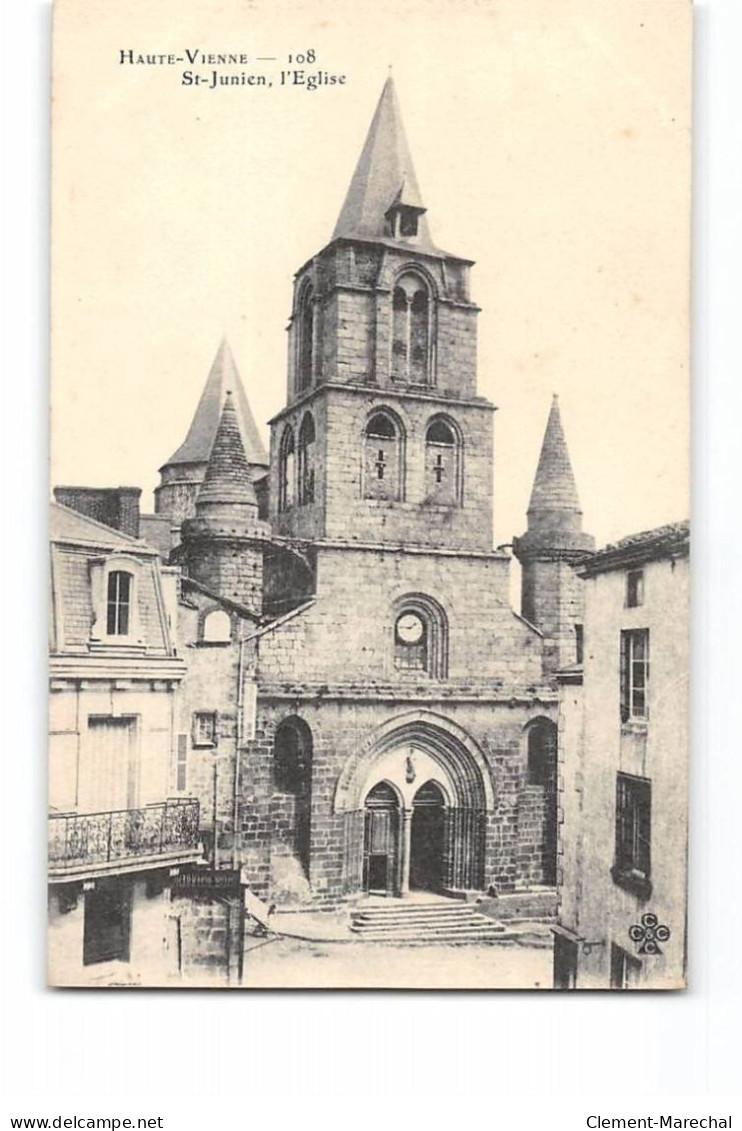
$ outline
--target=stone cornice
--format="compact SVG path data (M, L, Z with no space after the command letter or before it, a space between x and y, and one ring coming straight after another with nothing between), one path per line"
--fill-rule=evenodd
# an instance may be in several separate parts
M320 684L310 684L264 683L259 681L258 694L260 700L299 700L312 702L331 701L426 703L484 703L511 708L532 706L536 704L547 706L556 705L558 697L556 691L550 688L518 689L495 688L491 685L478 688L469 685L433 684L429 687L418 686L410 687L383 685L330 683Z
M307 407L323 392L329 390L346 393L356 396L375 397L380 399L402 397L406 400L412 400L444 406L480 408L494 413L498 408L484 397L465 398L457 397L438 392L432 387L427 391L423 392L406 385L396 387L389 385L345 383L334 381L326 381L317 385L292 401L269 420L269 425L278 422L298 409Z
M186 673L186 664L183 658L175 656L154 657L150 656L125 657L116 655L90 654L58 654L49 657L49 675L52 680L57 680L156 681L181 681Z

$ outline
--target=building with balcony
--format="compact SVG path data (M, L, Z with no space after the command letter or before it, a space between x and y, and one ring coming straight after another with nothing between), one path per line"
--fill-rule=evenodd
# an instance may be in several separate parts
M176 647L178 571L162 567L156 551L138 539L55 503L51 509L49 828L49 980L58 985L160 980L178 969L177 945L169 909L172 878L180 866L200 860L199 802L179 788L176 733L177 693L186 669Z
M677 523L632 536L595 553L578 568L584 591L584 656L582 665L563 668L560 674L558 790L560 816L558 858L558 924L555 930L554 983L557 988L675 989L686 985L686 954L689 524Z

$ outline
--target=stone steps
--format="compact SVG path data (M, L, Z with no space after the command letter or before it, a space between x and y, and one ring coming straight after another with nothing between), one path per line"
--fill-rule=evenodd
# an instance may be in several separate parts
M402 901L386 907L364 905L351 911L350 931L363 941L418 943L485 943L497 941L506 930L502 925L478 911L471 905L463 902L441 901L419 904L406 904Z

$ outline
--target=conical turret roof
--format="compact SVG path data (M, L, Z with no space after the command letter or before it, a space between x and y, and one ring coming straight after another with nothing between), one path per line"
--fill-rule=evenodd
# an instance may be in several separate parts
M528 514L560 511L581 513L580 505L575 480L562 425L558 397L555 393L552 401L528 508Z
M196 501L196 511L199 516L206 510L227 505L253 508L257 514L257 501L243 444L232 393L228 390L204 476Z
M220 345L213 363L186 438L165 466L175 464L205 463L209 458L213 446L227 392L233 394L234 406L245 454L248 464L268 467L268 457L247 399L241 378L225 336Z
M333 238L388 239L386 214L393 204L404 205L424 213L424 207L404 129L393 79L390 74L384 86L333 234ZM435 251L425 216L420 214L416 246Z

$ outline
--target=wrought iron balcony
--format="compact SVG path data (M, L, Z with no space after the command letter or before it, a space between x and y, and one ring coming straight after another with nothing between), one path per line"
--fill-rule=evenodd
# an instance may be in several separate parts
M49 819L48 871L50 880L78 878L83 876L141 869L198 859L201 853L199 838L199 802L195 799L174 799L140 808L85 814L52 815Z

